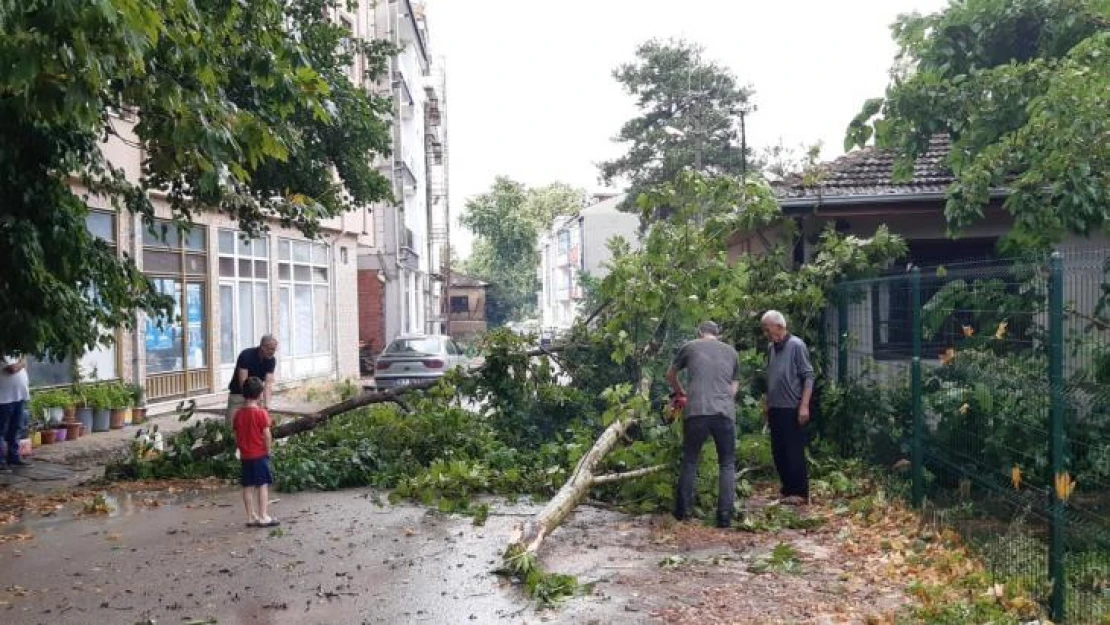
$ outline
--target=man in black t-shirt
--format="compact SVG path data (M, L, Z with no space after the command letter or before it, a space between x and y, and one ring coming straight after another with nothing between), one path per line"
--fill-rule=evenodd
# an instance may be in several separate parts
M264 391L260 400L262 408L268 408L270 404L276 364L275 354L278 348L278 341L271 335L267 334L263 336L258 347L248 348L239 353L231 381L228 387L229 393L225 416L226 423L232 425L235 414L245 401L242 394L242 385L249 377L256 377L264 381Z

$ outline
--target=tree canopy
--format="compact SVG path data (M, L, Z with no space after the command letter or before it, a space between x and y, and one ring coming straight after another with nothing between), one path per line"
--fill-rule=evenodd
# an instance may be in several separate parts
M487 318L491 324L498 325L510 320L523 318L534 311L539 284L536 275L537 239L542 229L550 228L555 216L576 214L584 205L585 192L562 183L554 183L543 187L529 188L506 177L498 177L488 191L469 200L461 217L461 223L476 235L475 244L464 270L471 275L491 283L487 304Z
M615 69L612 75L635 100L641 115L626 122L614 140L628 145L627 154L600 164L601 177L607 185L621 180L630 184L625 208L632 209L638 196L649 189L671 180L684 168L692 168L707 174L741 173L746 161L751 169L751 154L742 154L739 127L740 117L751 109L752 89L740 84L730 70L714 62L703 60L702 46L682 40L650 40L637 47L636 59Z
M847 132L846 147L861 146L873 140L878 146L899 148L905 153L898 170L907 175L914 158L923 154L930 137L941 133L953 141L948 163L957 179L950 190L945 214L954 232L981 218L993 192L1007 188L1005 207L1016 220L1011 240L1034 245L1048 244L1069 232L1085 234L1106 226L1110 217L1110 4L1106 0L969 0L951 3L944 11L931 15L910 14L901 17L892 28L900 52L884 97L867 101Z
M167 311L168 299L158 296L127 254L121 257L85 230L90 203L143 215L148 225L155 214L151 194L165 194L178 227L187 228L200 210L229 214L249 236L262 233L270 219L314 237L322 220L390 195L389 182L371 167L375 156L389 150L388 100L371 95L348 78L354 54L364 52L367 77L380 76L392 51L387 44L350 41L349 34L325 16L343 0L261 0L250 2L154 0L139 3L126 0L35 2L0 1L0 9L0 167L0 257L6 269L0 276L0 351L61 357L113 340L113 329L134 324L134 310ZM101 147L112 136L143 150L142 176L136 181L106 159Z

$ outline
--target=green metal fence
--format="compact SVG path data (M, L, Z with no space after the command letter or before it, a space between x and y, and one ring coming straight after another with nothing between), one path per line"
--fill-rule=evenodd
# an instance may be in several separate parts
M960 532L985 561L997 582L1015 583L1044 603L1056 620L1078 623L1110 623L1110 398L1110 251L1075 251L1046 258L966 263L913 269L899 275L842 283L830 312L827 331L832 384L823 395L823 436L849 455L862 456L897 472L911 482L911 500L933 519Z

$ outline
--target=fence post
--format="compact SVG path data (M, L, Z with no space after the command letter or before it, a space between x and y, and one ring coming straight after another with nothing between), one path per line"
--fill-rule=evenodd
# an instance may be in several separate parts
M1050 455L1054 486L1066 470L1064 454L1065 418L1064 384L1063 279L1063 265L1061 253L1057 251L1051 255L1049 289L1049 377L1051 397L1050 426ZM1051 516L1051 538L1049 558L1049 572L1052 581L1051 610L1053 619L1058 622L1063 620L1065 615L1065 584L1064 549L1065 505L1056 488L1050 488Z
M842 282L838 285L837 292L837 380L841 386L847 383L848 377L848 301L846 284Z
M922 328L921 309L922 305L921 272L918 267L913 267L910 278L912 317L912 348L911 373L912 430L911 453L912 489L912 502L915 507L921 507L924 497L924 418L922 382Z

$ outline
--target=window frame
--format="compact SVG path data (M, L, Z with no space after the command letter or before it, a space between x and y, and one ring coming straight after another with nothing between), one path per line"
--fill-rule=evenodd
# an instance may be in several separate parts
M217 271L221 313L221 330L217 355L218 366L224 367L233 366L240 351L256 344L262 335L271 333L274 325L273 314L273 297L270 240L268 236L245 240L238 229L217 229ZM224 344L223 311L224 305L223 296L225 287L231 287L231 346L230 359L224 360L228 356ZM251 336L243 336L243 286L249 286L251 312ZM259 286L264 296L264 313L260 315L258 309ZM231 237L229 249L225 247L227 235ZM244 262L249 269L249 275L244 275ZM225 274L225 264L228 260L229 274ZM260 278L259 268L264 268L263 274Z

